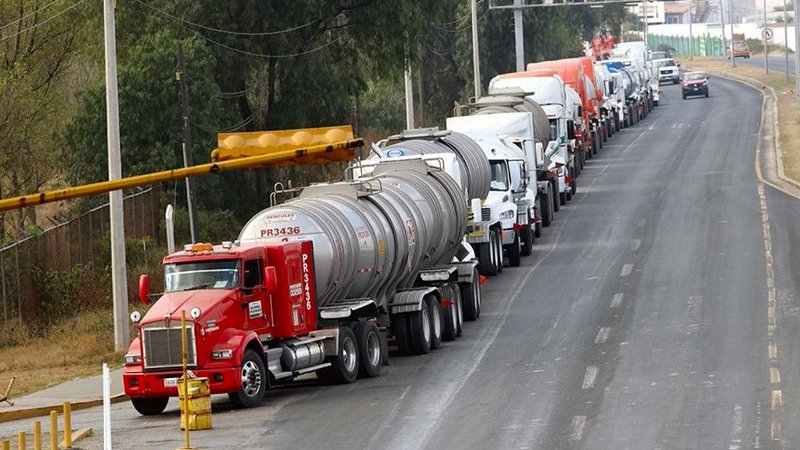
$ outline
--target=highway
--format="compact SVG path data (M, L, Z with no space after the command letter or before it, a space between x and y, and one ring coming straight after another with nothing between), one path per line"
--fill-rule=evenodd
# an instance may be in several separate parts
M755 169L761 98L758 92L715 76L711 81L711 97L681 100L680 86L663 86L662 104L643 121L616 134L580 174L577 195L559 213L520 268L508 268L484 286L482 314L477 322L466 322L463 337L425 356L393 357L380 377L340 386L318 386L313 378L274 389L260 408L232 411L225 395L214 397L213 430L192 432L192 445L203 448L338 449L689 449L800 448L800 351L795 344L800 338L797 257L791 250L800 246L800 204L793 198L759 183ZM160 449L182 447L177 400L172 400L164 416L140 417L127 402L112 406L114 448ZM96 435L80 442L82 449L102 449L102 419L99 407L72 414L75 426L93 426ZM2 429L20 429L13 422Z

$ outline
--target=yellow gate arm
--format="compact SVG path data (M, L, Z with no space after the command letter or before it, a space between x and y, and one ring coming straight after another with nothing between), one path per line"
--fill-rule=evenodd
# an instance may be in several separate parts
M212 152L212 163L112 180L5 199L0 199L0 211L16 209L52 202L100 194L116 190L131 188L160 182L250 168L284 166L348 161L354 158L356 148L363 146L363 139L353 139L351 127L346 126L296 130L221 134L217 137L221 146Z

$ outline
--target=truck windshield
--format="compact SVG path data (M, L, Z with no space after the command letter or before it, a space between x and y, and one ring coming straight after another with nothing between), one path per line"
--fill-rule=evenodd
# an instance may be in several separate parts
M165 265L165 284L166 292L172 292L196 289L229 289L239 286L239 260L224 260L222 261L209 261L169 264Z
M496 191L504 191L508 190L508 170L505 161L490 161L491 176L490 189Z
M550 133L549 140L554 141L558 140L558 119L551 119L549 120L550 128Z

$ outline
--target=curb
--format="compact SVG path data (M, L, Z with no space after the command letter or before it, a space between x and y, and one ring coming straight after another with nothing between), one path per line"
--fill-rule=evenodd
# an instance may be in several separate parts
M10 422L25 419L49 415L51 411L55 411L60 414L63 414L63 403L57 405L45 406L22 409L12 411L0 412L0 423ZM70 403L72 411L80 410L102 405L104 401L101 399ZM111 397L111 403L114 404L128 400L128 396L124 394L119 394Z

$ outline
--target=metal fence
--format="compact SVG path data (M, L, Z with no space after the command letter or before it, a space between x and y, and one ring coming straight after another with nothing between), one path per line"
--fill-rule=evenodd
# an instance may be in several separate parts
M668 36L648 34L647 39L648 48L655 50L659 49L659 46L664 45L674 49L676 54L682 56L687 56L691 54L698 56L726 56L722 38L712 36L708 34L693 36L691 39L687 36Z
M109 208L106 204L93 209L77 218L0 249L0 295L2 299L2 323L6 324L12 318L27 320L39 312L38 295L41 288L40 281L35 279L35 273L45 271L68 271L78 264L97 274L111 263L107 260L110 254L108 234L109 226ZM160 204L161 190L160 184L124 198L125 234L127 238L151 237L156 244L163 244L159 231L162 208Z

